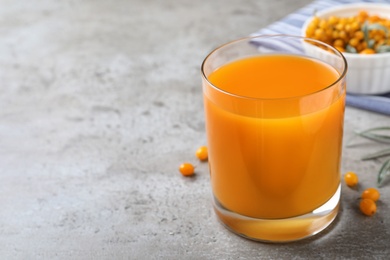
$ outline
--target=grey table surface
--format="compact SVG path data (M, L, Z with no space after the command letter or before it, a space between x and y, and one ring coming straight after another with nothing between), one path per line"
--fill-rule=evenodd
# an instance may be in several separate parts
M361 215L356 207L359 193L364 187L375 186L376 176L382 161L360 161L362 155L380 148L380 144L359 140L360 145L343 150L342 172L352 170L359 174L360 186L354 190L342 185L342 208L336 222L324 232L312 238L289 244L268 244L249 241L226 230L216 219L212 207L207 163L197 164L195 178L185 178L178 173L178 165L186 160L196 163L195 149L206 143L201 89L200 64L207 53L220 44L249 34L308 4L311 0L245 1L221 0L206 1L144 0L68 0L60 1L0 0L0 259L371 259L387 259L390 254L390 181L380 189L382 195L377 214L370 218ZM354 130L362 130L368 127L389 125L390 118L382 115L347 107L345 118L345 140L352 138Z

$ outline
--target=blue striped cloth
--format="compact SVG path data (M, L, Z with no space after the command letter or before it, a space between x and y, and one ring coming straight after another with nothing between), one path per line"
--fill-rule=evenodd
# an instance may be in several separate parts
M306 20L313 15L314 11L320 11L327 8L339 5L346 4L363 2L382 3L390 4L390 0L359 0L361 1L353 0L317 0L278 21L273 23L266 27L252 34L252 35L271 34L286 34L301 35L301 29ZM387 115L390 115L390 93L381 95L356 95L347 93L346 105L375 112Z

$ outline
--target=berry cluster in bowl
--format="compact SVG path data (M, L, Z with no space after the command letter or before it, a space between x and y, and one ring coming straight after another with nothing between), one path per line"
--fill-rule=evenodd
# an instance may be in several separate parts
M342 5L316 12L305 23L302 29L302 35L309 38L317 39L330 45L342 52L348 62L347 85L347 92L357 94L382 94L390 92L390 4L363 3Z

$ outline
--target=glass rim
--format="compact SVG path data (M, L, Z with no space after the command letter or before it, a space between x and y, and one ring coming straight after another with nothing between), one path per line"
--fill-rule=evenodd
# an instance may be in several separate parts
M306 37L294 35L284 34L265 34L263 35L258 35L239 38L225 43L213 49L204 59L201 65L201 70L202 78L207 81L207 83L217 91L235 98L258 101L263 100L273 101L282 100L289 100L299 98L307 97L323 92L339 83L342 79L346 77L348 66L347 60L343 54L338 50L332 46L321 41ZM215 52L235 43L247 41L248 42L255 39L268 38L293 38L298 40L307 41L322 45L331 50L340 57L344 66L342 73L338 77L334 82L327 86L313 92L305 94L294 96L278 98L263 98L246 96L233 93L222 89L210 82L208 78L205 73L205 65L209 59ZM321 49L320 49L322 51L326 51Z

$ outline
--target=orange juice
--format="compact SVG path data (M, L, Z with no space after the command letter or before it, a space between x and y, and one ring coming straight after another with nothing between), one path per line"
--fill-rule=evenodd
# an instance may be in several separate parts
M208 75L207 79L213 86L204 91L204 98L211 178L213 194L220 205L227 210L247 217L261 219L279 219L295 217L309 213L323 204L334 195L340 184L340 165L345 95L345 88L329 88L333 84L345 84L337 81L341 75L332 67L320 61L296 55L279 55L278 54L247 57L225 64Z

